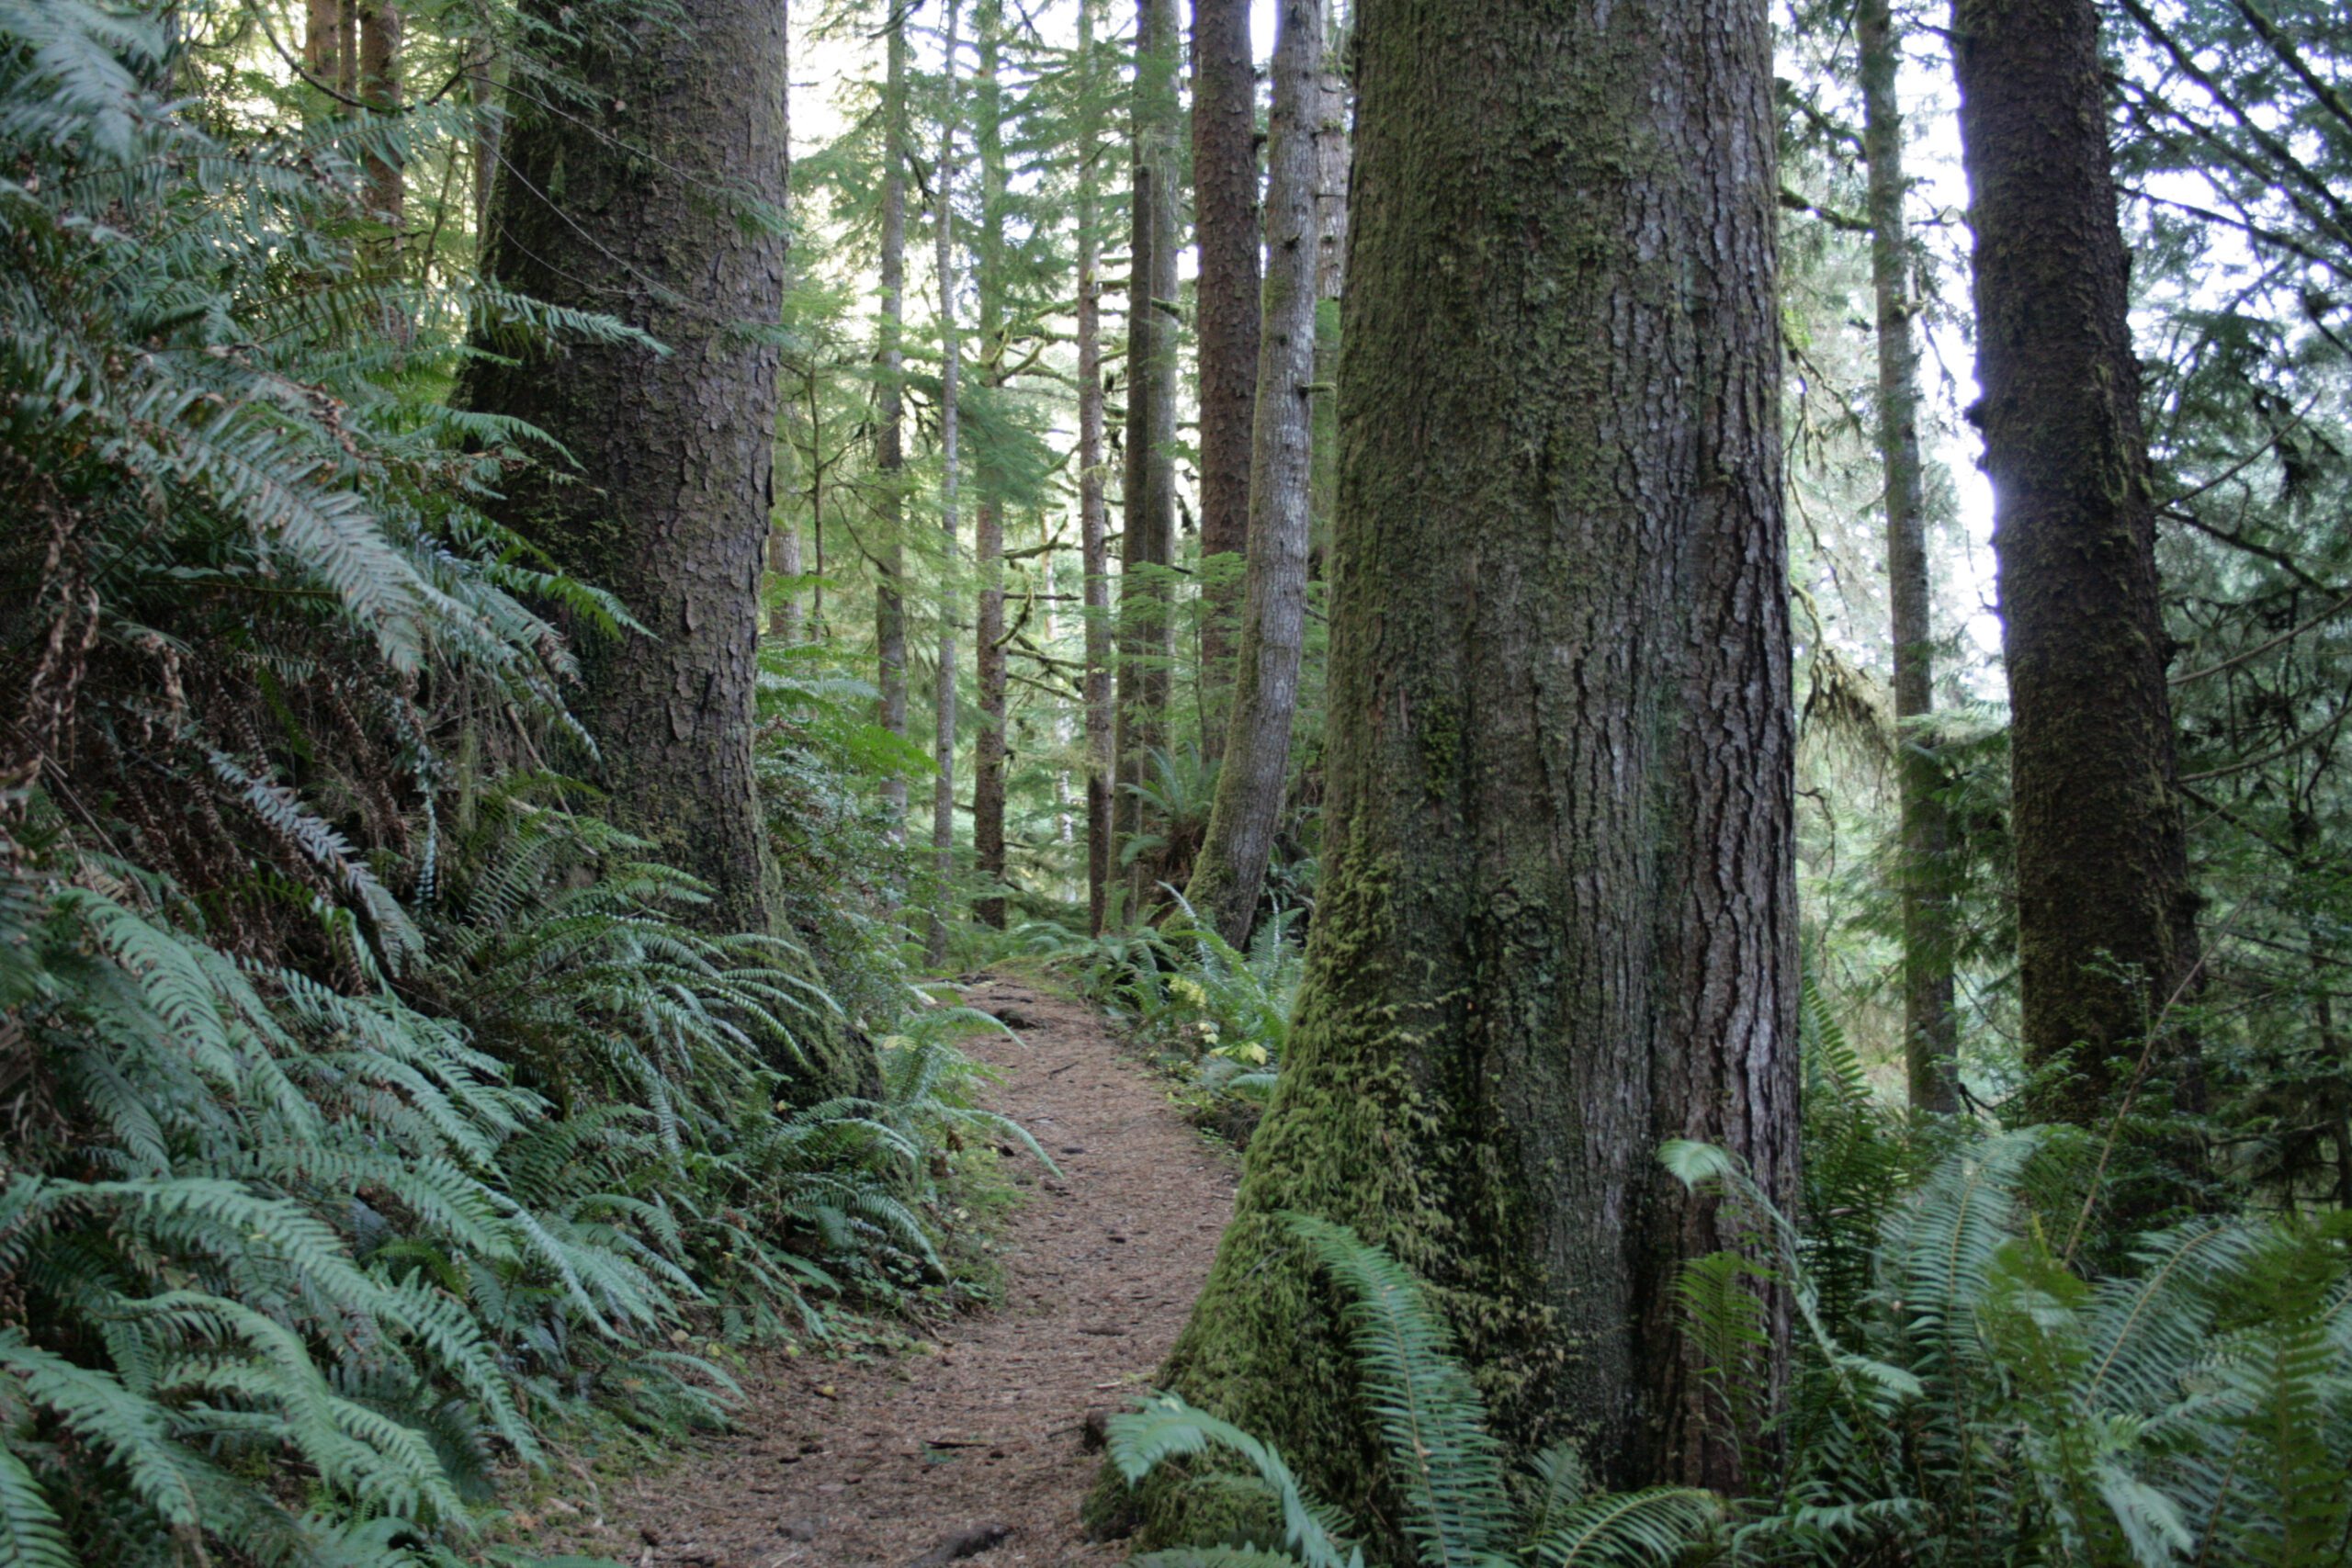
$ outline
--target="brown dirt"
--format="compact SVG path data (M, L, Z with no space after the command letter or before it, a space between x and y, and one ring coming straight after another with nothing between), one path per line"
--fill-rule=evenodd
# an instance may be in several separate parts
M1125 1548L1084 1541L1077 1508L1101 1461L1083 1438L1088 1415L1120 1409L1148 1382L1192 1305L1232 1205L1233 1166L1172 1110L1144 1067L1116 1051L1091 1010L1014 981L991 980L969 988L967 1003L1001 1016L1021 1038L979 1037L966 1049L1007 1072L988 1099L1031 1131L1063 1170L1057 1180L1023 1157L1018 1176L1027 1192L999 1241L1006 1277L1001 1306L938 1325L928 1353L860 1362L812 1355L768 1358L753 1368L735 1431L699 1446L679 1464L602 1498L600 1528L577 1544L647 1568L910 1568L954 1538L998 1525L1010 1530L998 1545L956 1560L981 1568L1117 1562Z

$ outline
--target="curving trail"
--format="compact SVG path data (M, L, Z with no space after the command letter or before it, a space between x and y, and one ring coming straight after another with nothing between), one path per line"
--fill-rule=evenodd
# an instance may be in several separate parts
M577 1546L649 1568L910 1568L950 1560L983 1568L1118 1562L1125 1548L1084 1542L1076 1512L1101 1457L1085 1447L1087 1416L1121 1408L1158 1366L1190 1310L1231 1206L1234 1171L1174 1111L1143 1067L1118 1053L1091 1010L1014 981L989 980L968 989L967 1002L1003 1018L1021 1038L967 1041L967 1051L1008 1072L989 1098L1029 1129L1063 1168L1057 1180L1027 1159L1007 1163L1025 1196L1001 1236L1007 1295L997 1311L945 1322L926 1353L862 1364L811 1356L761 1363L735 1432L700 1446L677 1465L603 1499L601 1528L576 1537Z

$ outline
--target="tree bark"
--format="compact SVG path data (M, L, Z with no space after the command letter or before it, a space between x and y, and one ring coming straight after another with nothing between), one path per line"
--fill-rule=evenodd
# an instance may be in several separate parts
M1246 944L1263 885L1284 796L1304 640L1318 268L1316 121L1323 107L1320 74L1324 19L1321 0L1284 0L1277 14L1266 219L1267 256L1250 495L1250 532L1242 639L1231 722L1204 844L1187 890L1187 902L1237 948Z
M394 0L358 0L359 96L371 110L388 116L400 111L400 56L402 28L401 13ZM404 215L404 170L397 156L380 156L371 152L365 158L369 211L391 231L384 248L388 255L396 254ZM399 322L404 338L408 322Z
M878 719L884 728L902 741L908 735L908 658L905 598L903 393L903 332L907 168L911 158L907 118L905 6L893 5L888 17L884 107L885 171L882 193L876 452L879 548L876 563L876 625ZM904 845L907 831L908 781L895 770L882 781L887 838L895 846Z
M2127 265L2112 186L2096 9L2090 0L1958 0L1952 17L1964 164L1970 184L1981 401L1971 413L1982 428L1996 501L1995 541L2012 712L2011 755L2023 1036L2030 1067L2071 1070L2035 1097L2037 1115L2099 1126L2141 1071L2152 1035L2199 969L2194 896L2188 882L2154 543L2154 513L2137 364L2129 335ZM2175 1026L2155 1053L2152 1074L2193 1105L2197 1097L2194 1042Z
M1211 760L1221 743L1236 679L1235 649L1245 592L1240 559L1250 545L1254 413L1259 375L1260 244L1254 74L1248 0L1193 0L1191 126L1198 269L1196 346L1199 380L1198 441L1201 616L1200 693Z
M1001 931L1006 923L1006 901L1001 891L1007 874L1005 815L1008 755L1005 731L1008 688L1005 640L1002 484L989 463L974 464L979 494L975 547L979 582L974 649L980 720L975 744L973 828L976 867L983 886L974 908L979 921ZM981 0L977 14L978 57L975 129L981 183L981 211L976 270L982 381L992 389L1003 386L1007 360L1004 258L1005 169L1002 139L1002 100L999 78L1002 0Z
M1177 25L1175 0L1137 0L1136 73L1133 99L1133 179L1128 314L1128 379L1117 683L1115 835L1127 860L1126 909L1130 919L1141 913L1153 883L1152 856L1132 851L1147 826L1139 790L1149 783L1155 752L1164 746L1170 673L1170 569L1173 563L1177 253L1175 128Z
M1106 925L1114 840L1113 788L1116 769L1112 667L1112 609L1103 467L1104 392L1100 347L1099 206L1101 129L1094 107L1099 97L1093 25L1096 0L1080 0L1079 17L1082 109L1078 221L1079 287L1076 325L1079 391L1079 469L1085 649L1082 679L1086 743L1087 873L1090 934L1100 935Z
M614 816L710 886L705 922L729 931L777 929L752 755L761 563L773 500L779 351L732 329L779 320L784 283L786 31L781 10L755 0L683 0L683 15L639 23L625 52L586 50L560 65L600 85L594 107L547 113L528 96L511 101L484 268L506 287L568 309L608 313L664 344L662 352L635 342L514 340L492 328L458 392L465 406L516 417L548 433L578 465L570 477L548 466L514 474L496 512L572 575L612 591L643 630L580 637L582 680L575 711L596 740ZM831 1093L872 1083L872 1055L841 1027L812 1018L802 1036L808 1088ZM561 0L532 0L526 12L536 24L560 31Z
M1796 1126L1792 725L1780 461L1771 39L1763 0L1365 0L1361 7L1331 647L1324 875L1291 1044L1207 1285L1159 1382L1274 1442L1320 1496L1392 1520L1329 1293L1282 1226L1292 1210L1347 1222L1434 1286L1511 1450L1573 1436L1604 1484L1672 1479L1737 1487L1736 1455L1705 1420L1695 1351L1681 1340L1673 1290L1682 1261L1727 1245L1713 1201L1687 1197L1656 1161L1662 1139L1703 1138L1730 1149L1782 1203L1792 1198ZM1220 1494L1170 1488L1148 1496L1152 1538L1217 1529ZM1759 1356L1758 1402L1769 1405L1786 1355L1784 1313Z
M1924 481L1918 432L1917 353L1912 331L1907 233L1904 220L1903 126L1896 90L1900 51L1887 0L1857 0L1856 28L1860 48L1876 326L1878 440L1883 474L1895 708L1900 731L1898 773L1900 855L1896 881L1902 913L1905 1059L1910 1103L1918 1109L1949 1113L1958 1110L1953 915L1949 870L1950 822L1939 794L1942 773L1926 722L1933 713L1933 633Z
M1335 518L1338 481L1338 401L1336 392L1340 344L1340 301L1344 290L1352 95L1346 78L1327 68L1319 79L1320 105L1316 129L1317 175L1316 197L1318 239L1317 338L1310 484L1309 577L1320 578Z
M336 86L341 73L340 45L342 18L339 0L305 0L304 69L315 83L330 87Z
M926 941L926 961L934 970L945 963L954 874L955 750L956 738L956 655L955 584L958 531L960 350L955 310L954 231L955 77L958 0L945 0L943 58L943 110L939 152L933 193L935 205L935 272L939 299L942 364L940 414L942 470L941 521L944 536L939 639L934 687L934 786L932 841L935 886Z

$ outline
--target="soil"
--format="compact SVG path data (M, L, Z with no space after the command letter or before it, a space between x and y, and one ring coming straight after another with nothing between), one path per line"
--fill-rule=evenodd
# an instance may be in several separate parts
M595 1528L573 1546L647 1568L924 1568L951 1562L986 1568L1118 1562L1124 1545L1086 1542L1077 1510L1100 1465L1099 1422L1146 1388L1190 1310L1231 1208L1235 1163L1179 1115L1144 1066L1117 1051L1091 1010L1017 982L995 978L968 988L966 1002L1001 1018L1019 1038L977 1037L964 1048L1006 1073L987 1099L1025 1126L1061 1168L1057 1179L1024 1156L1015 1168L1026 1197L1007 1220L998 1246L1006 1276L1000 1306L936 1325L921 1352L862 1361L809 1354L763 1358L744 1380L748 1399L731 1433L698 1445L681 1463L600 1497Z

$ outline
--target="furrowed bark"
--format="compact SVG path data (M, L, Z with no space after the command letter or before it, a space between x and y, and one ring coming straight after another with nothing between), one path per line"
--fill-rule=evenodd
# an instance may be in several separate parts
M1329 1292L1283 1232L1282 1214L1297 1210L1350 1223L1432 1284L1513 1451L1574 1436L1603 1484L1679 1480L1736 1489L1738 1457L1714 1428L1673 1294L1682 1261L1727 1245L1713 1201L1687 1196L1657 1166L1661 1140L1698 1137L1727 1147L1783 1204L1792 1197L1797 1116L1792 735L1781 478L1770 35L1763 0L1365 0L1361 8L1333 593L1324 874L1291 1044L1204 1293L1158 1381L1274 1443L1320 1497L1394 1520ZM1147 1540L1212 1539L1239 1520L1213 1491L1163 1488L1146 1495ZM1785 1363L1785 1312L1770 1320L1753 1391L1768 1408Z
M549 465L512 477L496 512L572 575L612 591L645 631L579 637L583 679L574 709L597 743L613 813L711 887L705 921L723 931L774 931L778 927L752 761L760 573L773 497L780 355L773 344L736 329L779 320L784 282L786 38L781 10L753 0L683 0L683 16L639 22L625 53L584 52L562 64L609 87L594 111L547 112L527 96L512 100L485 246L485 269L505 286L561 307L611 314L662 344L517 341L492 328L458 393L464 406L512 415L549 433L578 463L570 483ZM800 1093L860 1091L874 1083L872 1052L835 1020L806 1019ZM534 20L560 32L560 0L531 0Z
M2096 9L2089 0L1959 0L1952 16L1964 161L1971 189L1981 401L1974 410L1996 495L1996 549L2011 704L2012 829L2016 849L2022 1024L2029 1066L2064 1075L2036 1095L2036 1114L2103 1130L2119 1097L2151 1066L2138 1103L2148 1110L2163 1079L2178 1103L2199 1101L2195 1040L2169 1016L2199 971L2195 896L2189 886L2154 553L2154 505L2128 313L2128 271L2111 175ZM2165 1201L2153 1190L2130 1201L2134 1209Z
M1212 758L1220 747L1238 671L1234 660L1245 588L1238 570L1250 541L1254 411L1259 375L1260 239L1254 76L1248 0L1193 0L1191 124L1197 253L1201 604L1200 700Z
M1187 902L1234 947L1246 945L1263 885L1284 796L1303 648L1308 536L1319 242L1316 193L1317 164L1315 119L1322 108L1320 73L1324 19L1321 0L1284 0L1277 14L1266 219L1267 256L1250 495L1250 535L1242 637L1232 716L1204 844L1187 889Z

